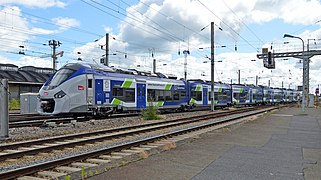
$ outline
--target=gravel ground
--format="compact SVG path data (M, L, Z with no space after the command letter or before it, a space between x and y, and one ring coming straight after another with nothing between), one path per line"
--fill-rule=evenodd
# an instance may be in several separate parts
M92 120L84 122L77 122L75 125L71 124L67 124L57 125L56 127L48 128L33 127L13 128L9 129L9 138L6 140L0 142L1 144L5 143L9 143L28 140L46 138L56 136L76 133L85 132L90 132L98 130L107 129L123 126L128 126L142 124L156 122L153 120L145 121L139 116L135 117L118 118L112 119L114 118L96 120ZM160 121L168 120L198 115L205 114L209 113L209 111L200 111L196 112L175 113L171 114L161 115L162 119Z

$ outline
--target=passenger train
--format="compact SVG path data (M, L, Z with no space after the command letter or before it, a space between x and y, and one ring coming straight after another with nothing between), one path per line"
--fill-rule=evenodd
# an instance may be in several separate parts
M95 116L103 116L122 111L138 111L146 108L146 106L152 105L157 106L159 110L168 109L175 109L186 110L200 106L210 106L212 100L211 93L211 83L203 80L179 80L175 77L167 77L160 73L154 74L138 71L133 69L129 70L115 69L94 64L84 63L70 63L65 65L46 81L39 92L38 99L38 111L40 114L47 115L67 114L75 117L84 115ZM289 89L272 88L264 86L219 83L215 82L214 89L214 107L220 107L271 104L288 103L298 101L299 95L297 91Z

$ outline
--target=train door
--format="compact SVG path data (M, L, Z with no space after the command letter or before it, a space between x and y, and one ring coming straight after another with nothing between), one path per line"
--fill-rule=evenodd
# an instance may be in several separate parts
M140 109L146 108L146 83L137 83L136 88L136 92L137 90L136 95L137 93L136 104L137 102L136 106L139 110Z
M101 79L97 79L99 80L95 80L95 103L98 104L104 104L104 99L103 84L103 80Z
M253 99L253 93L254 89L250 88L249 89L249 103L252 104L256 101L254 100Z
M203 87L203 105L208 105L208 88L207 87Z
M93 76L92 74L88 74L87 77L87 89L86 100L87 104L88 104L92 105L94 101L94 89Z

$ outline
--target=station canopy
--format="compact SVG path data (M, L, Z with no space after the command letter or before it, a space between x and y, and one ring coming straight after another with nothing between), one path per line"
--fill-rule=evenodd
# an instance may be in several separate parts
M37 83L35 84L43 83L55 72L53 69L49 68L42 68L31 66L18 67L18 66L11 64L1 64L0 62L0 79L8 79L9 83L22 83L20 84L27 83L32 83L30 84Z

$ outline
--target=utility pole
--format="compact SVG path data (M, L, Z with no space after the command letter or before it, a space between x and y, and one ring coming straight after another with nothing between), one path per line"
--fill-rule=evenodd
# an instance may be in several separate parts
M8 102L8 80L6 79L1 79L0 82L0 139L5 139L9 137L8 128L9 130L9 119Z
M185 60L184 61L184 78L186 82L187 80L187 55L191 54L190 53L189 50L184 50L183 52Z
M106 33L106 46L105 59L106 57L104 64L105 66L109 66L109 56L108 58L109 50L109 33Z
M156 59L153 59L153 73L156 74Z
M238 70L238 84L240 84L240 80L241 78L240 74L240 70Z
M256 76L256 86L258 86L258 76Z
M62 44L58 41L54 40L49 40L49 42L48 42L50 47L51 47L53 51L52 53L53 69L54 70L56 70L57 57L56 52L56 48L60 46Z
M215 101L214 94L215 96L214 89L214 22L211 22L211 94L212 98L211 105L211 111L214 111L215 107L214 109L214 99Z

